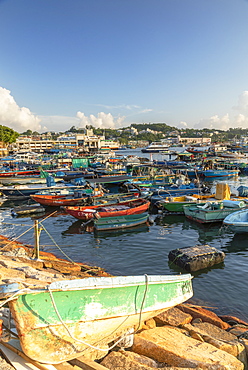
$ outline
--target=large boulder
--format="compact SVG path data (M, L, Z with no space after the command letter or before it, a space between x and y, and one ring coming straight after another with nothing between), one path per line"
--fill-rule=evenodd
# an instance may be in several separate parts
M184 325L183 328L186 329L191 337L210 344L217 348L222 350L236 357L246 365L247 365L247 358L245 348L243 344L239 342L236 336L210 323L204 322L206 323L193 323L193 325L189 324Z
M181 310L176 307L175 307L163 312L155 317L154 318L154 319L158 325L165 325L167 324L173 326L178 326L187 324L191 322L193 317L189 314L185 313Z
M163 362L169 365L173 366L190 367L195 368L198 366L205 369L232 370L244 370L244 365L237 358L209 344L187 336L177 329L169 326L165 326L147 330L135 335L132 350L137 353L151 358L159 362Z
M177 306L177 307L184 312L190 314L193 318L194 319L198 318L202 320L204 322L208 322L221 328L225 330L229 328L230 326L229 324L223 321L213 312L203 308L199 306L185 304L181 304Z

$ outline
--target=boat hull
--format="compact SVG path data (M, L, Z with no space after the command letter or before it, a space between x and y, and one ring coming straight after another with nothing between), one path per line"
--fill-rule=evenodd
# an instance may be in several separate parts
M147 222L148 220L148 212L147 212L140 214L130 215L115 217L107 217L98 219L94 221L94 226L96 231L102 231L118 229L122 229L136 226Z
M22 176L17 176L13 177L0 177L0 183L3 185L9 185L16 184L14 185L33 184L46 184L47 180L46 178L38 177L40 176L34 177L30 177L26 176L20 177ZM60 182L63 180L60 178L55 178L54 176L54 182Z
M81 206L69 207L65 207L66 212L76 218L86 221L91 219L102 218L117 217L130 215L139 214L146 212L150 206L150 202L148 200L141 198L135 198L137 199L132 199L128 201L122 202L115 205L107 205L104 207L103 205L97 206L89 206L85 207ZM124 206L123 210L120 206ZM95 214L97 210L97 215Z
M207 179L217 178L224 177L224 178L231 177L236 177L239 175L240 171L238 170L211 170L201 171L202 170L198 171L198 175Z
M188 206L183 206L185 216L190 219L196 221L200 223L204 223L221 222L230 214L241 209L240 208L228 208L218 209L206 210L200 209L196 206L186 205Z
M247 210L243 210L235 212L229 215L224 219L223 224L229 228L232 232L237 233L247 233L248 231L248 210L246 209Z
M186 195L190 195L190 196L195 194L199 195L201 193L201 189L199 188L189 188L185 189L175 188L167 188L169 189L161 190L154 191L152 195L150 196L150 200L153 204L162 200L163 199L168 197L169 196L174 196L176 197Z
M10 308L15 321L22 349L27 356L39 362L56 364L84 355L89 355L92 350L88 345L108 349L107 344L118 338L131 329L137 330L142 322L156 315L161 312L187 300L193 295L190 274L185 275L163 276L136 276L97 278L55 282L50 285L49 290L31 291L9 302Z
M184 209L183 206L186 205L191 205L197 202L197 198L195 201L196 202L190 201L183 201L181 202L177 201L173 202L162 202L160 203L160 207L169 212L181 213L182 214L184 213Z

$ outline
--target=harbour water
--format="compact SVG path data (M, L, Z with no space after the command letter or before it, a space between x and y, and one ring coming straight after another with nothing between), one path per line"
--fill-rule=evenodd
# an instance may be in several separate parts
M226 256L224 263L210 269L202 270L193 274L194 302L213 309L218 313L235 315L244 320L248 321L248 288L246 280L248 273L248 234L235 235L220 224L213 224L204 226L189 220L181 215L166 216L158 218L153 217L154 223L149 226L141 226L131 230L112 232L103 232L99 234L84 231L80 226L81 222L70 216L60 212L54 214L47 218L39 218L43 228L40 239L42 250L51 252L62 258L69 258L74 261L87 263L91 265L100 266L113 275L129 275L152 274L160 275L169 274L175 274L183 272L171 265L168 259L169 252L173 249L200 244L208 244L225 252ZM1 215L0 234L14 239L19 237L19 241L28 244L33 244L34 233L32 228L34 221L31 217L15 218L11 217L11 208L14 204L10 202L4 202L0 208ZM232 184L237 187L241 184L248 185L248 177L241 177L237 180L233 180ZM125 155L130 154L149 157L149 153L142 155L140 151L133 150L120 152ZM153 159L160 159L160 155L153 154Z

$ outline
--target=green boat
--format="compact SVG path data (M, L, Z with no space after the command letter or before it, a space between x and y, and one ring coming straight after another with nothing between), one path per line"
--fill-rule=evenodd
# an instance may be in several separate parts
M122 229L136 226L147 222L148 220L148 212L143 212L145 213L129 215L113 217L107 217L96 219L94 221L94 227L96 231L101 231L118 229Z
M169 197L160 200L155 203L155 206L159 209L165 210L166 212L173 213L179 213L183 214L184 210L183 206L186 205L193 205L200 202L203 204L207 201L205 200L200 201L197 197L189 196L180 196L178 197Z
M244 201L237 201L225 200L222 202L206 202L204 206L196 205L184 205L183 207L185 216L190 219L201 223L222 222L225 218L227 216L232 213L237 211L247 206Z
M168 309L189 299L193 294L190 273L185 275L159 276L136 276L94 277L83 279L53 282L44 289L26 289L18 290L16 284L1 286L0 292L2 300L9 296L9 306L15 322L23 352L32 359L44 363L57 364L83 355L87 355L94 349L109 350L108 344L128 334L132 330L137 331L140 327L142 322Z

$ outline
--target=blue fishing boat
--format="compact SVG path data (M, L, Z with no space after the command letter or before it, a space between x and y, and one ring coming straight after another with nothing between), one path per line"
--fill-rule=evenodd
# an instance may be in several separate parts
M239 169L235 170L219 169L216 170L210 169L206 170L198 170L198 176L202 177L205 179L211 179L223 177L235 177L239 175L240 171Z
M203 192L208 189L204 187L196 187L192 185L182 185L178 186L173 186L165 188L161 187L154 190L152 194L149 198L151 202L151 203L155 203L161 200L162 199L169 197L176 197L186 195L191 195L195 194L199 195L203 193Z
M226 226L228 226L228 230L229 229L235 233L247 233L248 231L248 209L244 209L244 210L237 211L231 214L230 214L224 219L223 224Z

